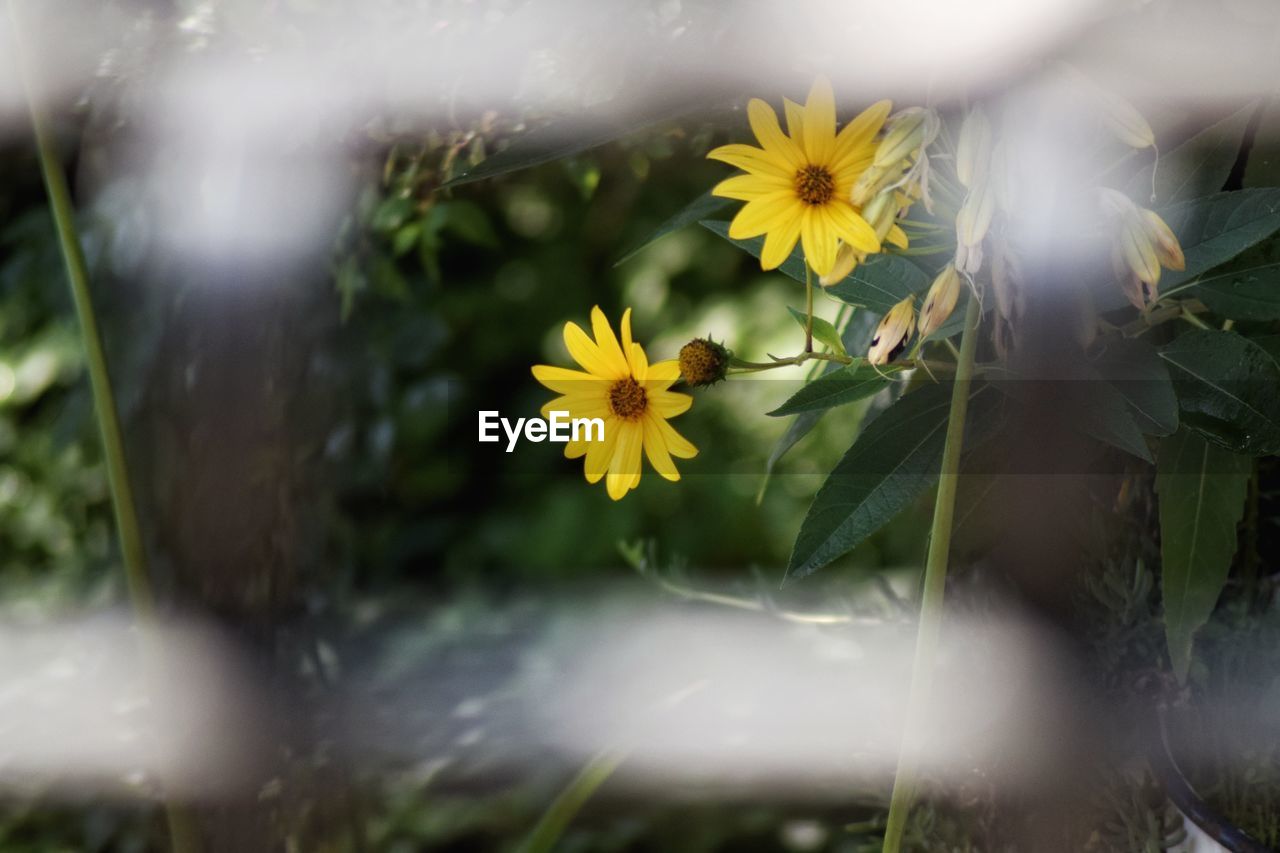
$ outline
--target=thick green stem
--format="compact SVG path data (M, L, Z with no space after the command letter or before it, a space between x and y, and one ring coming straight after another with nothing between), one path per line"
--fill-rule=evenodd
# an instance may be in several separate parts
M920 731L919 721L929 703L943 610L943 602L965 426L980 318L980 300L972 297L968 303L959 357L957 363L925 572L906 723L885 831L883 851L893 853L899 851L906 822L915 795Z
M139 623L146 629L155 623L155 602L148 576L145 552L128 473L117 409L111 387L109 373L89 289L87 267L76 229L74 208L63 171L58 161L52 133L42 109L22 52L22 29L17 0L9 0L9 14L13 25L18 71L27 97L40 165L72 294L84 347L96 417L100 435L130 600ZM194 821L184 808L167 802L166 810L172 848L177 853L196 853L200 848ZM144 655L151 666L158 650L144 637Z

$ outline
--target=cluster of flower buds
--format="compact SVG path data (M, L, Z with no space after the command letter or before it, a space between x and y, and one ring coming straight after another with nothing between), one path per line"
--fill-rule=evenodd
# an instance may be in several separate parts
M1135 307L1144 310L1158 299L1158 287L1162 268L1180 271L1185 268L1185 258L1176 236L1160 216L1151 210L1139 207L1124 195L1114 190L1104 188L1099 191L1100 203L1107 221L1111 227L1113 267L1126 296Z
M867 358L869 363L876 365L886 364L903 351L915 333L923 340L940 328L954 311L963 287L963 280L953 264L948 264L936 277L924 298L924 302L917 319L914 307L915 299L914 295L905 298L893 306L881 320L872 339Z
M923 198L927 208L931 203L928 197L928 159L925 148L937 137L941 123L933 111L918 106L899 111L886 122L884 135L877 146L871 165L859 176L850 193L850 200L860 211L863 218L871 225L880 241L905 249L908 245L907 235L897 223L897 219L916 201ZM822 286L829 286L843 280L865 259L865 254L846 244L842 245L833 270L819 279Z

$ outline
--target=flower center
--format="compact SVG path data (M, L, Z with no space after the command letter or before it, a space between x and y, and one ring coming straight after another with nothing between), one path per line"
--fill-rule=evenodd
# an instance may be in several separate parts
M795 178L796 191L800 199L808 205L819 205L827 203L834 196L835 184L833 176L825 167L813 165L805 165L797 172Z
M647 397L643 388L631 376L614 382L609 391L609 404L614 414L623 419L635 419L644 413L647 407Z

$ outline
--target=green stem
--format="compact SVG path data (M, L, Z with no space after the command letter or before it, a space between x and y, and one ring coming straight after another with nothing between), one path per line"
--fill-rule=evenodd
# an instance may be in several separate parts
M906 723L885 831L883 851L893 853L899 851L905 826L915 794L918 757L919 720L929 702L943 609L943 600L969 395L973 373L980 315L980 300L972 297L968 302L959 359L957 363L925 572Z
M8 0L9 17L13 24L18 71L28 103L40 165L66 270L84 346L96 416L101 440L130 599L138 622L147 628L155 623L155 601L148 577L145 552L128 473L117 409L111 387L108 369L89 289L87 267L76 229L74 208L64 174L58 161L52 133L35 92L22 50L22 29L17 0ZM166 809L172 848L177 853L195 853L200 847L194 823L187 811L174 803L166 803Z
M127 471L117 412L110 385L109 375L89 291L87 268L76 230L73 205L63 172L57 160L51 131L35 97L24 61L19 66L27 96L40 164L71 289L85 350L93 397L131 599L139 617L150 620L154 615L154 601L147 578L145 556ZM10 15L17 29L17 2L10 0Z
M626 757L626 750L605 749L595 755L590 760L550 805L529 836L518 849L519 853L545 853L553 848L573 818L601 785L609 778Z
M806 311L807 315L806 324L806 333L805 352L810 354L813 350L812 342L813 340L813 331L814 303L811 267L806 262L805 266L806 278Z

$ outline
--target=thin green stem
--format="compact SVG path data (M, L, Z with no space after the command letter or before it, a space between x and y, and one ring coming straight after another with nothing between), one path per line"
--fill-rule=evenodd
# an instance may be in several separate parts
M806 332L805 353L812 353L814 306L814 294L812 280L812 271L807 261L805 265L806 279Z
M38 156L81 333L102 446L130 600L139 623L148 628L155 623L155 602L148 576L145 551L128 474L118 414L111 387L109 373L89 289L87 266L76 228L74 208L63 171L57 159L53 135L39 102L23 52L22 28L17 0L9 0L8 8L13 27L18 70L29 108ZM177 853L195 853L201 848L194 822L187 811L174 803L165 803L172 849ZM144 655L152 664L156 648L144 637Z
M146 558L125 462L123 443L104 353L89 291L87 267L78 238L70 194L55 152L53 138L44 115L37 105L24 66L23 73L40 163L81 331L99 429L130 596L138 616L149 621L154 615L154 600L147 577ZM16 2L10 1L10 16L16 20Z
M966 417L974 365L980 315L980 299L969 299L959 357L957 363L925 572L906 723L885 831L883 852L898 853L917 785L919 722L929 702L943 610L943 602Z
M551 804L529 836L518 849L520 853L545 853L553 848L573 818L601 785L609 778L626 757L626 750L607 748L593 756Z

